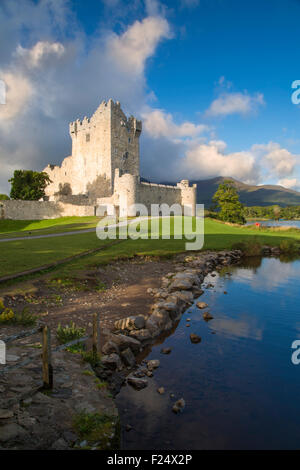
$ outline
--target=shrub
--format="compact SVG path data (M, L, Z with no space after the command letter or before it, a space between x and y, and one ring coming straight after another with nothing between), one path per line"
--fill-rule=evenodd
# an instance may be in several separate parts
M115 418L99 413L90 413L83 411L74 416L73 421L73 426L76 432L82 440L87 440L88 444L98 443L97 444L98 449L104 449L108 448L113 447L114 442L114 436L116 424Z
M232 245L232 248L241 250L245 256L260 256L262 253L262 246L260 242L254 237L253 239L245 242L239 242Z
M293 240L289 239L285 239L281 241L279 247L281 252L286 253L294 253L299 252L299 245Z
M0 194L0 201L3 200L9 200L10 199L9 196L8 196L5 194Z
M101 365L101 356L93 351L83 352L85 351L81 352L82 359L86 362L88 362L93 368Z
M58 341L62 344L64 344L80 338L84 337L86 331L85 328L77 327L74 322L71 322L70 325L67 325L63 327L59 322L59 324L57 328L56 334Z
M2 300L0 300L0 325L14 325L29 326L33 326L35 325L37 321L37 317L29 313L27 308L25 307L21 313L16 313L10 308L6 308Z

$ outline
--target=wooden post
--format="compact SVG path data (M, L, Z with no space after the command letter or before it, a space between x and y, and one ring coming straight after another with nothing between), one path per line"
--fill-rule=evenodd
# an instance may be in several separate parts
M53 389L53 370L51 360L51 335L50 330L48 326L44 326L42 330L42 361L43 383L43 387L46 389Z
M92 342L93 340L93 344L92 348L95 359L100 352L100 326L99 322L100 318L99 317L99 313L94 313L93 316L93 337Z

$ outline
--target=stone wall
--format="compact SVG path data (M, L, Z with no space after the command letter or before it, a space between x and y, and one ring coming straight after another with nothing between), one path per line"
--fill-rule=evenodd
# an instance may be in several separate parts
M0 201L0 219L25 220L36 220L56 218L68 216L91 216L95 215L95 207L90 205L77 205L60 202L46 201L32 201L10 200L8 201Z

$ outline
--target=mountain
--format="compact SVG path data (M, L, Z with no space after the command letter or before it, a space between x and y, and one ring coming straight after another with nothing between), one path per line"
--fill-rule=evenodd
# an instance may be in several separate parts
M300 192L282 187L278 185L262 185L256 186L243 183L230 177L217 177L215 178L190 182L197 185L197 202L205 204L208 209L212 202L212 196L216 191L219 184L226 180L230 180L236 188L239 194L240 200L245 206L261 206L278 205L282 206L293 205L300 205Z

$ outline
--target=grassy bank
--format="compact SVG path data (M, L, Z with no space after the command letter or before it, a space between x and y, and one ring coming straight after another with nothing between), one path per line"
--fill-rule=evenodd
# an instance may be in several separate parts
M16 273L29 269L34 268L72 256L82 253L86 251L110 244L112 240L99 240L93 232L60 237L30 240L23 240L11 242L0 242L0 276ZM56 272L63 276L71 276L77 271L100 264L108 264L112 259L129 258L136 255L145 256L166 256L185 251L185 239L174 239L174 226L171 226L172 239L140 239L134 240L128 239L117 245L108 247L104 250L66 264L57 268ZM228 225L206 217L205 224L204 250L216 250L229 249L238 243L254 240L259 243L274 246L279 245L282 240L289 239L300 243L300 230L278 231L270 229L247 227L243 227ZM61 227L62 223L54 227ZM45 223L54 221L41 221ZM159 232L161 235L161 226Z
M91 216L85 217L63 217L55 219L39 220L0 220L0 239L6 238L23 237L27 235L40 235L65 232L74 230L78 230L92 228L96 226L100 218Z

